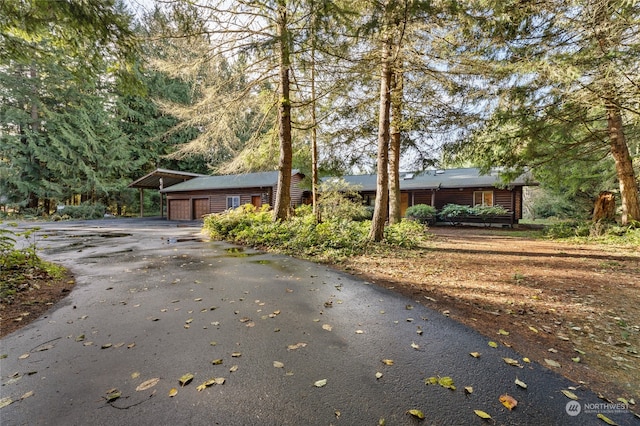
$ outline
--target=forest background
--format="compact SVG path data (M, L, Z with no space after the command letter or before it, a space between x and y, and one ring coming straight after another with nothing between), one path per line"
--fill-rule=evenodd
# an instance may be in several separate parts
M126 185L157 167L204 173L280 170L280 184L285 188L291 167L304 171L315 194L318 176L365 172L378 174L378 196L370 237L379 240L385 220L398 221L398 171L466 166L503 167L505 179L529 169L542 188L530 213L536 217L587 217L599 193L612 190L618 197L618 220L623 224L639 220L638 171L640 164L640 3L628 0L546 1L534 3L515 1L344 1L298 0L223 1L5 0L0 9L0 205L34 215L53 213L57 204L102 203L115 215L138 211L138 195ZM285 219L289 213L285 190L274 205L274 218ZM158 202L156 193L144 202Z

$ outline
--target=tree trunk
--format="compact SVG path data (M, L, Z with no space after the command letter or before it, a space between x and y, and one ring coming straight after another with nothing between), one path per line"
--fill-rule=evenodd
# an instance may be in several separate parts
M287 26L288 24L287 19L286 0L278 0L278 20L277 25L279 44L280 94L278 115L279 125L280 155L279 162L279 173L274 211L274 220L285 220L289 218L291 214L291 196L290 192L292 165L291 109L289 67L290 69L290 35Z
M322 218L317 204L318 200L318 186L319 182L318 169L318 157L317 134L316 97L315 76L316 34L315 29L311 33L311 67L310 71L311 81L311 119L312 123L311 134L311 150L312 172L312 204L313 214L317 222L321 222ZM311 10L315 12L314 3L312 0L311 5ZM314 29L317 25L313 25Z
M398 67L394 70L392 78L391 97L391 104L392 116L390 126L390 147L389 170L389 223L393 224L401 221L401 202L400 179L400 173L399 169L400 163L401 132L402 120L403 96L403 72L399 64ZM396 62L400 64L401 59L397 58Z
M640 221L640 203L639 192L632 161L623 128L623 120L616 90L612 80L617 74L608 57L610 53L610 47L614 42L619 46L621 34L618 29L612 25L612 19L610 14L613 9L610 0L596 3L594 14L594 23L595 37L602 55L602 62L599 68L603 88L602 92L607 116L607 129L611 154L615 162L616 170L619 183L622 208L621 224L626 225L632 220Z
M622 209L621 223L626 226L631 220L640 221L640 201L638 187L631 157L628 148L623 130L623 123L619 108L614 102L608 101L606 103L609 139L611 152L615 162L617 174L620 190Z
M600 193L594 205L593 217L592 218L593 222L604 221L615 221L615 197L613 193L606 191Z
M384 228L388 213L388 178L390 126L390 110L391 98L390 91L392 70L389 62L390 52L390 40L386 39L382 44L381 59L380 91L379 112L378 146L377 161L377 177L376 198L372 223L369 235L369 240L377 242L382 241L384 234Z

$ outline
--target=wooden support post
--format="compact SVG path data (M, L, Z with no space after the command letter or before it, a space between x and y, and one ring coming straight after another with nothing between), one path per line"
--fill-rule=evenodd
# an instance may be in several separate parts
M140 201L140 216L141 218L144 217L144 208L143 204L144 200L144 189L142 188L139 189Z

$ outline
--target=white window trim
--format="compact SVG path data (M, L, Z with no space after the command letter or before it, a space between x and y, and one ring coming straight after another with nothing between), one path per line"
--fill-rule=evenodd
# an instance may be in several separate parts
M496 205L495 204L495 196L494 191L474 191L473 194L473 206L476 207L474 206L480 205L485 206L484 201L484 194L487 193L491 193L491 200L492 202L490 206ZM476 194L478 193L482 193L482 203L476 203Z
M234 195L232 196L230 195L226 197L226 203L227 209L234 209L240 206L240 196L238 195ZM236 203L235 201L237 201L237 205Z

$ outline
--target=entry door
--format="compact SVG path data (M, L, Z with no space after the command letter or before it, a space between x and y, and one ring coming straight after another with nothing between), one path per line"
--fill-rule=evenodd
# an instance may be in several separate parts
M262 200L260 195L252 195L251 198L251 204L257 208L261 207L262 203Z
M409 201L409 193L405 192L401 193L401 202L400 211L401 217L404 217L406 211L408 207Z

